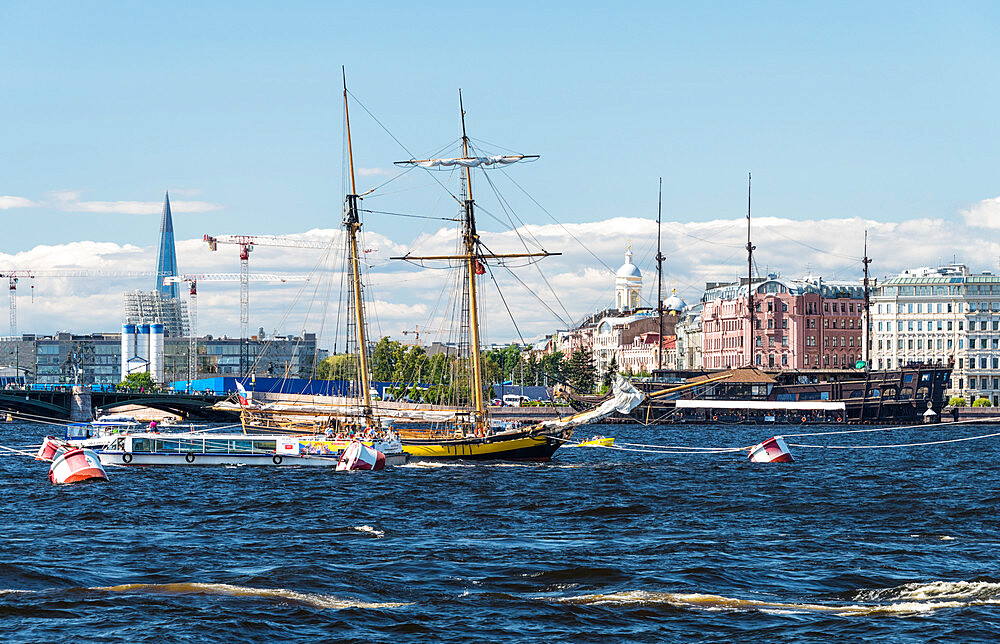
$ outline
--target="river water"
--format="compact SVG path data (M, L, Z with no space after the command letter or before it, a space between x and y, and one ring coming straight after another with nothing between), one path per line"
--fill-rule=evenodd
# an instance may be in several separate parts
M47 482L47 466L16 454L0 457L0 639L14 643L73 639L114 642L297 641L416 642L525 641L712 641L996 641L1000 636L998 437L936 446L857 450L791 447L796 463L750 464L742 453L664 454L590 448L559 449L552 464L413 464L376 473L344 473L308 468L109 468L110 482L56 487ZM768 438L775 428L737 426L599 427L621 443L743 447ZM793 444L840 445L902 444L992 433L997 426L960 425L787 439ZM35 443L50 430L38 424L0 425L0 443L9 447Z

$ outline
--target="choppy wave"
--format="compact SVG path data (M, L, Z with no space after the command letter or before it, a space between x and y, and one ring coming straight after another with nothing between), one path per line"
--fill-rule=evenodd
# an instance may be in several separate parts
M680 609L714 611L809 612L822 612L845 616L870 616L875 615L904 616L946 609L955 609L984 604L1000 604L1000 583L986 582L937 582L916 583L890 588L857 591L852 597L853 603L845 605L808 602L791 602L736 598L713 594L640 591L628 591L604 594L591 594L554 598L557 603L589 606L610 605L663 606Z
M115 593L133 593L179 595L210 595L254 598L268 600L287 601L323 609L377 609L394 608L410 604L405 602L366 602L360 600L313 593L303 593L285 589L259 588L213 583L180 582L178 583L150 584L139 583L100 587L92 587L87 590Z

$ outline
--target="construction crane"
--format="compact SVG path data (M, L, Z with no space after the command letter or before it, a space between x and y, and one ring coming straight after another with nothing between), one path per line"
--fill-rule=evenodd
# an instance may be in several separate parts
M17 336L17 288L21 278L30 280L31 297L33 302L35 284L34 279L38 277L65 277L104 278L137 278L156 277L157 273L153 272L133 271L100 271L69 269L61 270L42 270L17 269L13 270L0 271L0 279L7 278L9 285L9 312L10 336Z
M197 378L197 285L199 281L226 282L242 281L245 277L241 274L231 273L220 273L218 274L187 274L176 276L168 276L163 279L164 285L175 283L187 283L189 287L189 305L188 309L189 319L189 382ZM247 282L294 282L308 281L308 276L263 273L259 274L246 274Z
M408 329L400 331L404 335L410 335L410 334L414 335L415 346L420 346L419 339L420 332L419 331L419 327L415 325L414 329Z
M240 247L240 307L241 343L241 375L245 375L248 361L246 340L248 335L249 313L249 274L248 261L250 252L257 246L266 246L323 249L330 249L334 240L324 241L304 240L275 236L257 235L223 235L217 237L205 234L202 239L208 244L211 251L216 251L219 244L232 244Z

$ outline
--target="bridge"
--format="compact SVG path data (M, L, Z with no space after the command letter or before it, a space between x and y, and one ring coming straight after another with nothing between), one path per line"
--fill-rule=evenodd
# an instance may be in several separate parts
M67 386L55 386L51 389L0 389L0 411L15 413L30 418L54 419L79 421L90 420L93 414L106 414L126 405L140 405L189 419L222 422L235 422L239 420L238 412L213 409L213 405L226 399L226 395L159 391L150 392L132 391L91 391L89 387Z

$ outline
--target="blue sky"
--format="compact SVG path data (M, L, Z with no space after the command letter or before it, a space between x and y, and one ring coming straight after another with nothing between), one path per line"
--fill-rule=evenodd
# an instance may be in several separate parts
M596 223L616 217L656 217L656 179L662 175L664 219L685 224L740 218L746 207L746 172L754 172L754 215L800 221L858 218L898 224L923 217L963 225L962 213L1000 195L1000 131L995 107L1000 103L1000 5L993 3L589 3L470 3L466 6L423 3L191 2L187 3L23 2L0 2L0 124L0 200L5 231L0 252L12 255L39 247L88 240L154 248L162 192L169 188L175 201L174 225L178 239L195 239L206 233L291 234L338 225L344 189L340 65L346 65L350 90L411 152L424 155L458 137L457 90L462 87L471 135L491 143L483 149L541 154L539 162L518 169L515 180L564 224ZM351 108L360 191L384 181L405 153L358 105ZM367 205L391 211L451 215L426 176L407 175ZM366 226L401 245L428 228L424 221L372 216ZM522 198L510 196L524 223L552 221ZM182 271L195 272L213 266L181 253ZM616 266L622 253L609 250L604 262Z

